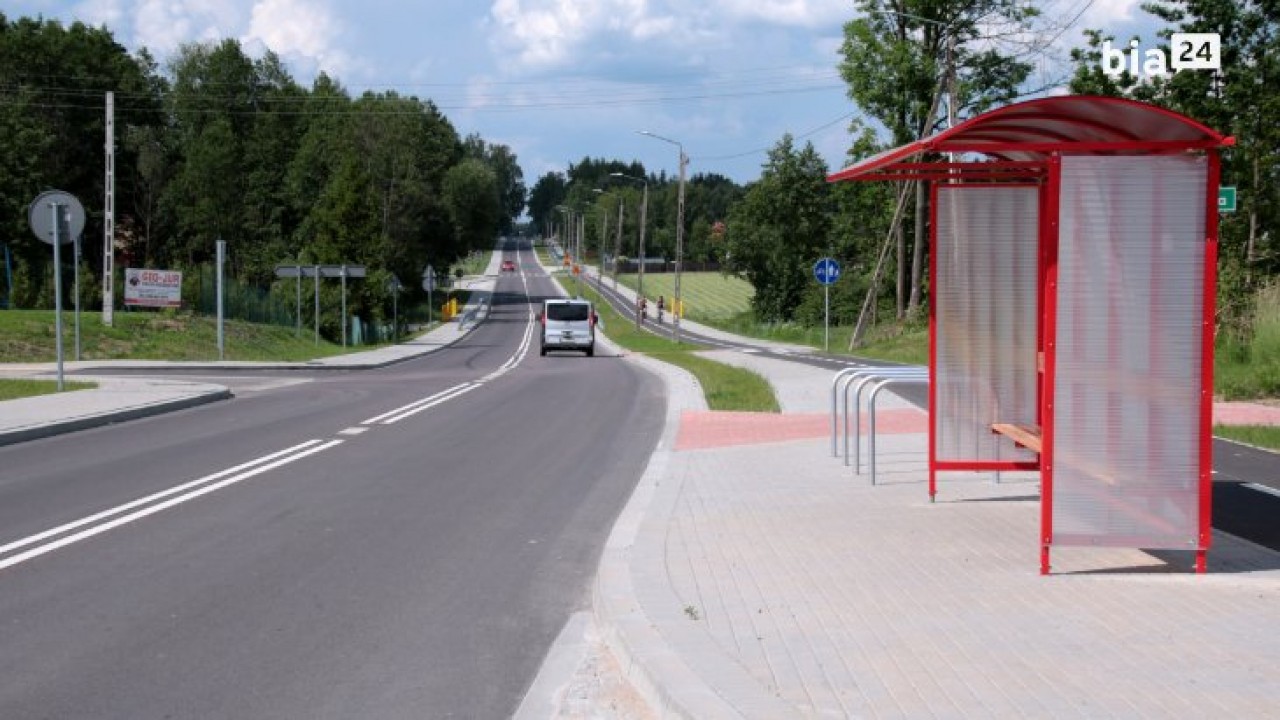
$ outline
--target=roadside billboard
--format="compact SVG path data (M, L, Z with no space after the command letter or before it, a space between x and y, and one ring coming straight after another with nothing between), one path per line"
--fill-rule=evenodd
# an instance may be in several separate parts
M124 299L127 306L155 307L168 307L177 308L181 306L182 273L178 271L126 268L125 275Z

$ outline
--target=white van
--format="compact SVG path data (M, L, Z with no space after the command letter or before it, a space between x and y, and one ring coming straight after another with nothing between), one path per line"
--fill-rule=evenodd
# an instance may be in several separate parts
M598 317L591 302L581 299L546 299L539 317L542 327L540 354L545 357L548 350L582 350L590 358L594 353L595 327Z

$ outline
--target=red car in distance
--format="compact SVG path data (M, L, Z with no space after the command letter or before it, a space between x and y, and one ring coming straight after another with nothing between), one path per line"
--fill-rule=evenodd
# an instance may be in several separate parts
M514 261L510 260L503 260L501 264L501 272L516 272L516 267Z

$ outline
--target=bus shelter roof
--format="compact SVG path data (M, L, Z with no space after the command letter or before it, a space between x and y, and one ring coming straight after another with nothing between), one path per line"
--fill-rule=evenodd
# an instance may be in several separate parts
M925 153L981 154L1006 163L1041 163L1053 153L1090 154L1098 155L1171 153L1231 146L1235 140L1174 111L1124 98L1075 95L1035 99L998 108L934 135L876 154L828 176L828 182L893 178L896 165L905 172L903 177L919 170L921 164L909 162Z

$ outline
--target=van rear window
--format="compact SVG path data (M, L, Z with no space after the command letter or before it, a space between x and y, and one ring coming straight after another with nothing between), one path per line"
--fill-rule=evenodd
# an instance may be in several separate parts
M550 304L547 308L547 319L554 321L588 321L589 306L585 304L571 304L563 303L561 304Z

